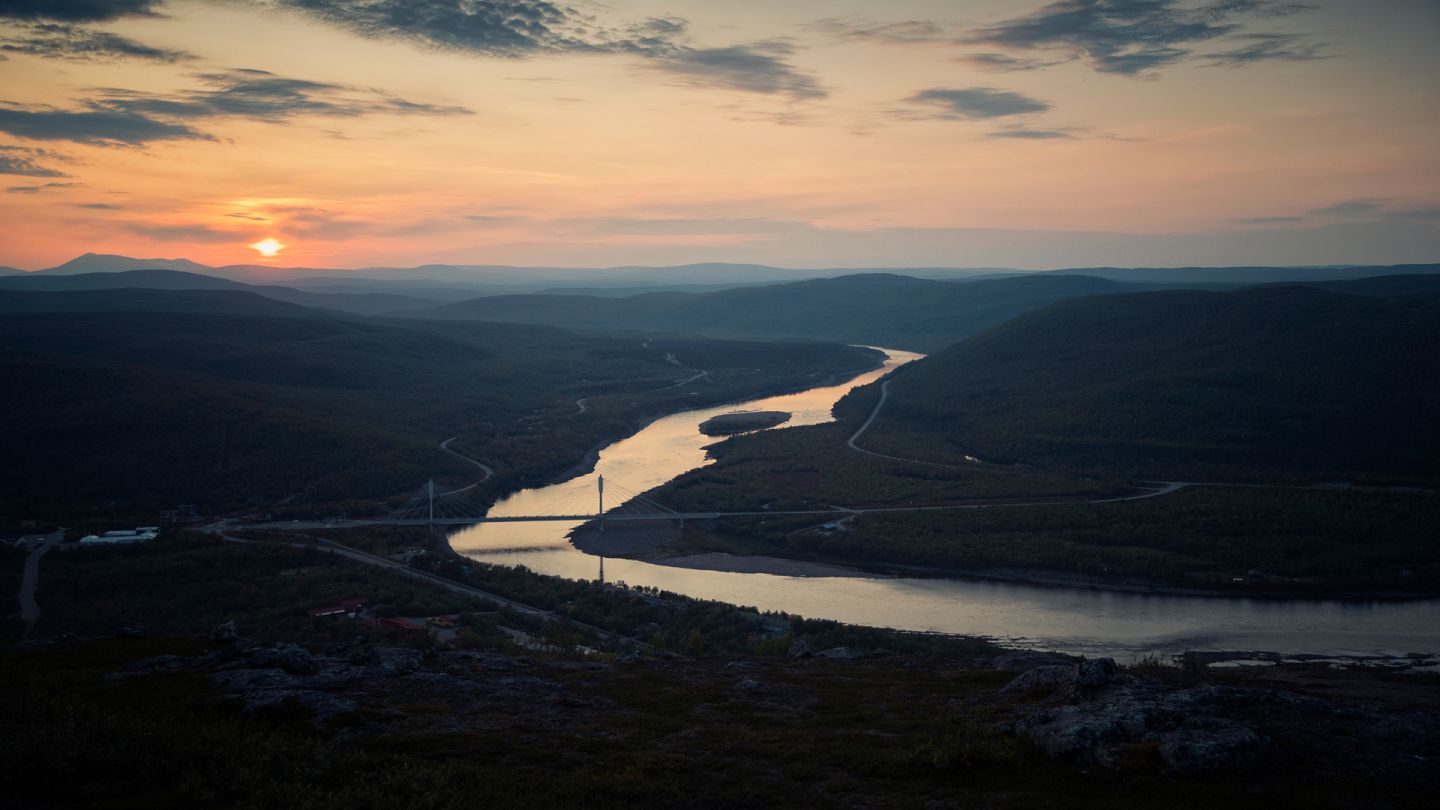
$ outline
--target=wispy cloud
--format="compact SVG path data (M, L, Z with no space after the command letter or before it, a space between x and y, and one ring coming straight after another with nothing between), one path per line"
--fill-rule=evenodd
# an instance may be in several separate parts
M1377 198L1362 198L1349 200L1310 210L1308 214L1315 216L1342 217L1354 217L1369 216L1377 213L1389 202L1389 198Z
M245 69L197 75L200 88L171 94L154 94L115 88L97 89L94 97L81 101L76 110L0 102L0 131L31 140L64 140L92 145L133 146L168 140L218 140L213 136L191 125L193 121L232 118L282 123L304 116L351 118L369 115L469 115L471 111L462 107L434 105L409 101L376 90L332 83L286 78L264 71Z
M54 159L61 160L65 159L54 151L9 145L0 145L0 174L6 174L37 177L63 177L67 176L64 172L39 164L38 160Z
M963 120L980 120L1038 113L1051 109L1050 104L1016 92L1000 90L984 87L955 88L933 88L921 91L904 100L910 104L933 108L923 117Z
M25 55L81 61L104 62L133 60L165 63L173 63L194 58L191 54L183 51L152 47L126 37L71 24L42 22L31 24L15 35L0 37L0 53Z
M1298 35L1286 33L1255 33L1239 35L1232 40L1238 45L1229 50L1206 54L1205 58L1210 66L1229 67L1244 67L1260 61L1307 61L1330 58L1323 44L1311 42Z
M799 70L786 59L796 51L790 43L776 40L716 48L682 49L668 55L655 57L651 63L653 68L696 86L784 96L797 100L823 99L828 93L815 77Z
M953 41L953 37L947 33L944 26L930 20L915 20L888 22L880 22L859 18L827 18L816 21L806 26L809 30L844 40L868 41L894 44L943 43Z
M32 194L47 190L54 189L79 187L83 184L70 182L49 182L44 184L20 186L12 186L5 189L9 193L13 193Z
M991 138L1002 138L1028 140L1045 140L1068 139L1074 137L1070 130L1056 129L1037 129L1017 128L992 131L986 135Z

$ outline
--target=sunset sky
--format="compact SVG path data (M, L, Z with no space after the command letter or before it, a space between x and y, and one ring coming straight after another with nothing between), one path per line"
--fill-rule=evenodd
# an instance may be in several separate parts
M327 266L445 263L591 266L726 261L805 267L867 266L1050 267L1096 265L1323 264L1440 261L1440 3L1430 0L1280 2L1265 0L974 0L625 1L560 4L515 0L0 0L0 263L35 270L88 251L226 263Z

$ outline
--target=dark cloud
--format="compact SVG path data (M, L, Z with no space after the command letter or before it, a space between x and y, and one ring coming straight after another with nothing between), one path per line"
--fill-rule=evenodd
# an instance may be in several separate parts
M946 119L981 120L1043 112L1051 108L1049 104L1016 92L998 90L986 87L972 87L963 89L933 88L921 91L906 99L911 104L924 105L936 108L936 112L926 117Z
M123 206L105 203L77 203L76 207L85 209L113 211L124 210Z
M78 187L82 184L67 182L51 182L43 184L26 186L13 186L6 189L7 193L37 193L44 190L59 188L69 188Z
M1309 5L1268 0L1221 0L1198 6L1167 0L1058 0L1031 13L970 32L963 42L1012 50L1052 52L1070 59L1085 59L1099 72L1134 75L1192 58L1195 45L1233 37L1240 43L1225 64L1246 64L1269 59L1294 59L1308 47L1291 35L1258 35L1240 32L1243 24L1249 20L1282 17L1310 10ZM1255 36L1273 36L1279 39L1244 39ZM1210 54L1212 62L1226 54Z
M0 145L0 174L6 174L36 177L66 177L66 173L38 164L36 159L64 159L55 153L48 150L6 145Z
M226 217L248 220L247 221L267 222L271 220L267 217L256 215L244 212L233 212L225 214Z
M161 5L160 0L0 0L0 18L22 20L48 20L68 22L103 22L127 17L148 16L158 16L157 7Z
M683 20L667 17L651 18L640 23L616 28L604 26L573 8L541 0L253 0L259 6L293 11L369 38L402 40L428 47L494 57L518 58L545 53L572 52L621 52L651 54L670 51L687 26Z
M1364 217L1377 214L1389 200L1388 198L1361 198L1341 202L1328 206L1309 210L1309 214L1315 216L1340 217Z
M152 47L120 35L62 23L37 23L27 27L23 33L0 38L0 52L52 58L100 62L133 60L172 63L193 58L191 54L181 51Z
M189 123L210 119L239 118L277 123L305 115L348 118L374 114L413 115L470 115L466 108L415 103L372 89L286 78L259 70L234 70L226 72L198 75L203 87L164 96L112 88L98 89L95 97L81 101L81 109L69 110L0 102L0 131L32 140L63 140L103 146L132 146L164 140L218 140Z
M0 102L0 132L31 140L60 140L102 146L131 146L166 140L215 140L213 137L183 124L160 121L144 115L88 101L82 110L65 110L49 107L30 107Z
M826 96L827 92L814 77L795 68L785 59L795 51L792 45L782 41L765 41L750 44L716 48L699 49L687 48L653 60L654 68L692 85L763 94L787 96L795 100L818 99Z
M789 43L773 41L701 49L687 43L688 21L675 17L652 17L637 23L608 25L574 8L542 0L251 0L255 6L298 13L368 38L398 40L426 47L483 56L515 59L547 54L633 54L650 60L651 67L696 86L805 99L823 98L827 93L814 77L797 69L786 60L795 50Z

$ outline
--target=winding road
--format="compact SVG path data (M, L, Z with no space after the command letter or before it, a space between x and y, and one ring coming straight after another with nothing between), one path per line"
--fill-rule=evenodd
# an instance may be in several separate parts
M313 538L314 544L247 539L216 531L220 539L226 542L267 546L280 546L303 549L325 548L334 554L356 562L392 571L442 588L446 590L513 610L518 613L546 621L565 621L595 633L603 638L651 649L649 645L632 638L566 617L432 574L412 568L402 563L321 538Z
M35 623L39 619L41 612L35 596L39 579L39 560L52 547L63 539L65 529L61 528L50 535L39 545L33 548L25 560L21 585L18 596L21 607L21 618L25 626L20 638L21 643L27 641Z
M439 496L446 496L460 493L473 489L494 475L494 470L478 460L453 450L449 446L457 437L450 437L439 444L440 449L475 466L483 473L482 477L468 485L460 488L437 494Z

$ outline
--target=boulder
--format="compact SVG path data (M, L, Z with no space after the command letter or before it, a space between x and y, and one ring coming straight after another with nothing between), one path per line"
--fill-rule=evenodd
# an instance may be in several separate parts
M221 624L214 629L211 634L211 640L220 643L233 643L239 641L241 638L237 630L234 620L232 619Z
M819 657L835 659L857 659L863 657L862 653L849 647L842 646L828 649L815 654Z
M1076 680L1078 667L1072 664L1055 664L1031 669L1014 678L999 691L1003 693L1015 693L1041 688L1053 689L1060 686L1071 684Z
M1196 729L1187 728L1162 735L1157 751L1168 770L1181 775L1196 775L1237 768L1253 763L1266 746L1268 740L1251 729L1238 723L1223 722L1210 728Z
M1089 659L1079 664L1075 679L1076 684L1083 687L1094 688L1104 686L1112 682L1118 673L1118 667L1112 658Z
M806 641L802 639L794 642L787 652L787 657L792 658L801 658L810 657L812 654Z

